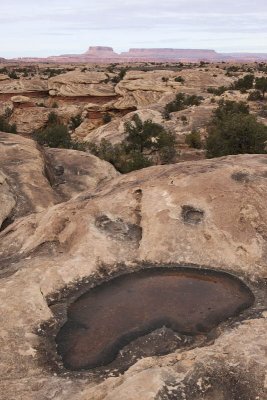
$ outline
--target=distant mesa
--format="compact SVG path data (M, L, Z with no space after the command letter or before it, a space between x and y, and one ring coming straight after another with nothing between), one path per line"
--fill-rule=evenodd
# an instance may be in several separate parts
M115 52L112 47L106 46L90 46L86 52L82 54L66 54L58 56L52 56L45 58L24 58L14 59L11 61L42 62L75 63L91 63L142 62L196 62L203 61L212 62L216 61L219 62L225 61L234 62L244 62L267 61L267 54L263 53L218 53L214 50L208 49L185 49L163 48L132 48L125 52L119 53ZM4 62L9 61L0 58L0 62Z
M120 55L117 53L115 53L112 47L95 46L91 46L85 53L85 55L91 56L110 57L117 57Z
M121 54L122 57L137 58L147 58L172 60L181 59L216 59L220 55L213 50L191 49L183 49L163 48L159 48L143 49L133 48L128 51Z

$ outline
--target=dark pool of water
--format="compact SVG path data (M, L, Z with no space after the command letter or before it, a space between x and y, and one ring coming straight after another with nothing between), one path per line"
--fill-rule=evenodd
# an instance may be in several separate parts
M206 333L228 318L236 315L253 304L254 297L249 288L242 282L231 275L215 271L192 268L154 268L120 276L89 290L68 307L68 319L57 335L56 339L58 352L61 356L65 367L72 370L89 369L109 364L115 359L119 351L126 345L137 338L164 326L176 332L186 335L194 335Z

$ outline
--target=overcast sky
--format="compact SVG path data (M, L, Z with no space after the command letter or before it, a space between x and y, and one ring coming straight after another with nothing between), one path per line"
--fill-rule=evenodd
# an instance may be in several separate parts
M163 0L158 5L156 0L7 0L1 0L0 27L0 57L37 56L57 55L67 53L82 53L91 45L104 45L111 46L117 51L122 51L132 47L208 48L223 52L267 52L267 0Z

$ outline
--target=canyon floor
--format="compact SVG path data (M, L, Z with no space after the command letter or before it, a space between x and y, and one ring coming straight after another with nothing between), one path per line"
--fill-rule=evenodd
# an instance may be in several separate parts
M0 132L0 293L1 309L0 348L1 400L245 400L262 400L267 399L267 154L247 154L205 159L205 148L195 149L186 144L186 136L195 129L205 141L208 124L220 99L245 101L259 121L267 125L266 100L248 101L249 92L230 89L230 85L252 69L256 76L261 76L257 65L204 64L172 65L134 65L119 77L121 67L101 65L13 65L4 63L0 69L0 113L9 125L16 124L17 134ZM171 164L153 166L122 175L110 164L87 151L41 146L33 139L35 132L45 127L52 111L56 113L61 122L69 126L72 139L81 143L99 143L104 138L115 144L124 140L124 124L137 113L143 121L149 119L171 131L176 137L177 159ZM203 97L202 104L171 113L169 120L163 117L164 108L179 92ZM222 86L229 88L216 96L208 88L217 89ZM79 115L79 126L71 126L71 119ZM111 119L108 123L102 119L108 113ZM160 276L160 281L153 281L154 276ZM16 77L9 75L16 69Z

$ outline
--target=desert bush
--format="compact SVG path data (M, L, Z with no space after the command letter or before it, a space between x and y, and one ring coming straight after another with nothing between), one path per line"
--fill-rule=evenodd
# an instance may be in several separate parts
M253 88L254 80L255 78L253 74L250 74L246 75L242 78L240 78L235 82L234 82L231 87L234 91L235 90L245 91Z
M213 94L217 96L221 96L224 92L228 90L230 88L228 88L224 86L219 86L221 87L215 88L211 87L207 88L207 92L211 94Z
M179 77L175 77L174 81L177 82L179 82L183 84L185 83L185 79L181 76L177 76Z
M251 92L248 97L248 101L257 101L262 100L262 96L260 91L259 90L255 90Z
M0 131L10 133L17 133L17 129L16 124L9 124L8 120L5 115L1 115L0 118Z
M81 114L77 114L76 116L72 116L70 119L70 129L74 130L81 125L82 121L82 117Z
M8 73L8 76L12 79L19 79L19 77L15 71L13 69L12 71Z
M255 153L265 153L265 142L267 139L267 127L256 120L255 116L249 114L249 110L248 106L241 102L239 103L228 101L226 102L221 102L218 108L214 113L214 117L208 129L208 136L206 142L206 153L208 158L234 154Z
M115 75L117 76L111 78L111 81L116 84L120 82L124 77L127 71L127 69L125 68L121 68L118 74L119 75Z
M54 148L71 148L71 137L66 126L61 124L53 124L49 125L45 128L35 133L34 136L35 139L39 144Z
M259 77L261 78L256 78L255 84L255 88L261 92L262 93L262 97L263 99L265 98L265 94L267 90L267 77Z
M105 113L102 118L103 123L106 124L110 122L111 122L112 118L110 114L109 113Z
M57 114L53 111L51 111L48 116L48 120L47 123L48 125L59 124L59 118Z
M169 117L170 113L183 110L191 106L199 106L204 98L202 96L192 95L187 95L183 93L178 93L174 101L167 103L164 109L163 115L167 120Z
M154 164L154 158L155 154L162 164L173 162L176 156L175 143L175 138L173 134L165 130L161 125L154 123L150 120L142 121L136 113L130 122L125 123L125 138L120 144L112 145L108 140L102 140L99 145L90 143L90 151L99 157L113 164L116 169L122 173L127 173L131 171L147 167Z
M194 130L189 134L187 135L185 139L185 143L189 145L191 147L197 149L201 149L202 147L202 145L201 136L199 132L195 130Z
M218 103L218 108L213 112L215 122L218 120L224 119L225 116L235 114L249 114L249 107L246 103L242 102L238 102L227 100L226 101L222 99Z

